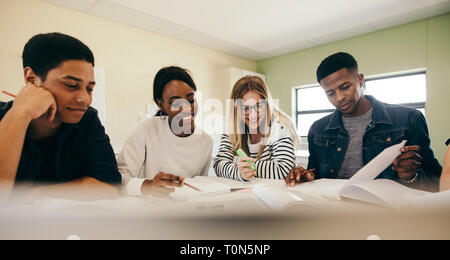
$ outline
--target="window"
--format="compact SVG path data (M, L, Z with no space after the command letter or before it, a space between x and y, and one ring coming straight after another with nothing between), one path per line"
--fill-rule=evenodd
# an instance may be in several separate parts
M313 123L321 118L326 116L334 111L334 107L328 100L323 90L320 86L314 86L312 87L302 88L296 89L296 98L297 102L296 106L297 112L296 121L298 132L301 137L307 137L309 129Z
M420 72L418 73L410 74L398 76L394 76L381 78L367 79L365 84L366 94L371 95L385 103L394 104L398 104L413 107L419 110L425 115L426 93L426 76L425 72Z
M426 73L423 71L386 77L378 77L366 78L365 91L365 95L371 95L383 102L393 104L398 104L413 107L425 114L426 94ZM296 107L296 121L298 132L301 137L306 137L310 128L314 122L334 112L334 107L328 100L323 90L318 84L314 86L302 87L295 89L296 99L295 105Z

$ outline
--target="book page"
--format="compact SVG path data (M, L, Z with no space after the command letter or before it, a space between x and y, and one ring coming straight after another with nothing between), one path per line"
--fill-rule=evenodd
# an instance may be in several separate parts
M181 188L176 188L174 193L169 196L176 201L181 201L188 200L194 197L205 196L211 193L231 191L232 185L228 185L217 181L213 178L209 178L207 177L203 178L199 178L195 177L196 178L191 178L185 179L185 182L201 190L202 191L198 191L189 187L185 185Z
M250 188L254 185L250 184L252 183L240 181L232 179L225 178L219 177L195 176L194 180L197 181L213 183L217 183L221 184L230 188Z
M197 176L193 179L198 180L204 182L209 182L220 183L231 188L251 188L257 184L263 183L264 184L270 184L274 186L285 187L286 187L285 180L273 179L255 178L249 181L240 181L221 177L217 177L213 178L205 176Z
M407 141L406 140L401 143L387 148L377 156L353 176L343 187L338 193L341 197L354 199L385 206L387 205L396 208L405 206L406 201L417 196L423 195L423 193L408 188L391 180L375 180L386 168L390 166L393 162L401 153L401 148L404 147Z
M257 198L261 200L265 204L272 209L279 212L288 210L291 208L298 206L305 205L304 200L301 198L284 189L268 184L256 184L253 188L253 192Z
M343 188L341 192L343 197L345 197L358 200L362 200L371 203L386 206L388 206L399 209L407 206L409 202L415 198L423 196L429 194L428 192L412 189L406 187L394 181L386 179L379 179L368 182L358 183Z
M169 198L156 200L159 203L164 202L164 206L171 210L185 214L205 214L226 213L249 214L256 210L258 212L266 212L269 210L266 205L256 199L250 188L252 184L223 178L216 178L204 176L197 176L190 179L186 179L185 182L202 190L200 192L186 186L182 188L178 188L171 194ZM250 190L231 192L231 189L241 189L246 187Z
M401 143L387 148L366 165L359 171L349 180L348 185L364 182L371 181L375 179L379 175L388 167L392 164L397 157L401 154L401 150L405 145L407 141L406 140Z
M337 179L319 179L312 182L303 183L294 187L290 187L287 189L294 192L298 192L310 195L315 197L318 199L325 199L326 201L333 200L339 201L340 199L339 192L349 180Z

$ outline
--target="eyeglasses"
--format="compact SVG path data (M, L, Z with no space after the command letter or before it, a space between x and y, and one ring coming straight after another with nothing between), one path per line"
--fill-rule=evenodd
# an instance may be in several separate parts
M255 111L258 113L264 113L266 110L267 106L266 102L260 102L253 106L240 105L240 113L243 115L249 115L253 109Z

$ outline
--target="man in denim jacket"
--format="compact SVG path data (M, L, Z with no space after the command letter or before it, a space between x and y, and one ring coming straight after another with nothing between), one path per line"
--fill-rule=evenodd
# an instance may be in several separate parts
M431 150L428 129L424 116L418 110L404 106L384 104L373 97L363 95L364 75L359 73L357 61L349 54L345 53L337 53L327 58L322 62L317 71L317 77L329 100L337 108L334 113L315 122L309 132L308 137L310 157L309 158L308 169L316 169L315 174L311 173L300 176L305 169L301 168L295 168L286 179L287 183L291 185L320 178L333 178L348 179L385 149L404 140L408 141L400 156L396 158L393 165L380 174L377 178L390 179L412 188L430 191L438 191L442 168Z

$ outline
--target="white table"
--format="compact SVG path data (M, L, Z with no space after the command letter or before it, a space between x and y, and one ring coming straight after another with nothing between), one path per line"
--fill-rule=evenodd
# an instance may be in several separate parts
M81 202L53 199L42 199L34 205L22 205L0 209L0 239L65 239L71 235L84 239L169 239L186 240L209 239L242 240L317 239L365 239L374 235L383 239L450 239L450 212L431 211L427 212L396 211L362 204L321 197L321 184L310 183L298 186L294 190L309 200L317 200L319 207L309 208L301 208L289 213L278 213L271 210L251 193L231 193L215 197L214 200L191 199L187 200L159 199L151 197L142 198L134 197L122 197L118 199L90 202ZM282 181L260 180L277 185L283 185ZM336 191L327 190L331 195ZM212 179L206 180L217 181L221 179Z

